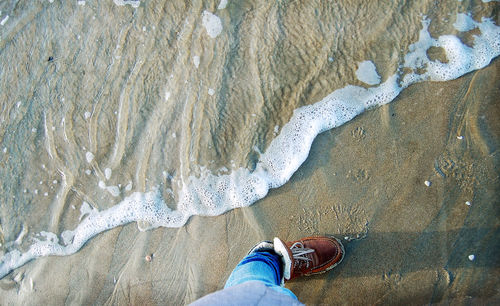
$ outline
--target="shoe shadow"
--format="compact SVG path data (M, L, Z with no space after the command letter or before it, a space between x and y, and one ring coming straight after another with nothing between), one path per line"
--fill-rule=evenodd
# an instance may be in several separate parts
M467 268L477 267L494 268L500 268L500 259L498 255L500 251L500 227L481 227L479 228L463 228L459 230L420 232L407 232L377 233L369 232L366 238L345 243L346 253L344 260L337 268L335 274L344 277L353 277L373 275L384 275L393 271L404 274L424 270Z
M477 228L463 228L459 230L418 232L369 233L364 239L344 242L346 253L342 263L325 274L299 278L286 285L306 303L321 304L331 300L342 292L344 302L364 301L370 303L377 300L381 303L388 298L388 293L409 297L404 303L415 304L439 302L447 299L448 293L459 288L468 288L470 295L488 300L497 294L494 284L498 282L498 270L500 266L500 239L500 229L496 227L479 227ZM431 275L432 277L415 282L415 275ZM412 284L418 287L412 287L398 286L397 284ZM431 283L425 283L432 279Z

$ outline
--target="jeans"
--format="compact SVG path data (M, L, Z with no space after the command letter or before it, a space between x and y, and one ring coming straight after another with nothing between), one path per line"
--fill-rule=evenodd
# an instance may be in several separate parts
M227 281L224 288L226 288L240 284L245 282L254 280L262 282L268 287L281 293L289 296L295 299L297 299L293 292L286 288L281 286L281 278L282 274L281 267L281 260L278 255L271 251L257 251L248 255L242 259L232 272Z

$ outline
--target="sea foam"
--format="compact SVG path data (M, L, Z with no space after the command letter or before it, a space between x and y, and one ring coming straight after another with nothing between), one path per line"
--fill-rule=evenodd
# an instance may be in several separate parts
M412 44L400 68L405 68L411 72L398 71L376 87L365 88L350 85L335 91L316 103L296 109L290 121L283 126L279 134L260 157L254 170L243 168L235 169L230 174L218 175L206 171L198 177L189 177L187 181L182 183L178 196L177 208L173 211L163 199L159 191L155 190L145 193L135 192L113 207L100 211L85 204L81 209L82 219L74 230L67 230L61 233L62 245L55 234L44 232L35 241L26 252L22 253L18 250L13 250L5 254L0 261L0 278L29 261L42 256L55 255L69 255L78 251L89 239L106 230L132 222L141 222L141 231L159 227L182 227L192 215L216 216L235 208L248 206L267 195L270 188L276 188L285 184L307 158L313 141L318 134L343 124L369 108L389 103L407 86L425 80L440 81L451 80L473 70L482 68L489 64L492 59L500 54L500 28L489 19L483 18L481 23L475 21L467 14L458 14L454 26L459 31L467 31L478 27L481 34L475 36L473 48L466 46L455 36L445 35L434 40L428 32L429 20L424 18L418 41ZM425 52L431 47L440 47L444 49L449 62L430 61ZM205 18L211 19L212 14L205 14Z
M216 38L222 31L223 27L222 28L222 23L219 17L215 15L208 11L204 11L202 15L202 23L205 28L208 35L212 38Z

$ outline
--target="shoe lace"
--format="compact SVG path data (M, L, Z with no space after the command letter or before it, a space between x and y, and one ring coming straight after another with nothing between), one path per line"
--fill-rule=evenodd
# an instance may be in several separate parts
M295 242L291 247L290 249L292 253L292 255L294 259L294 267L299 266L301 266L303 262L305 262L308 269L310 262L312 262L312 259L306 256L306 255L314 252L314 249L305 248L302 242Z

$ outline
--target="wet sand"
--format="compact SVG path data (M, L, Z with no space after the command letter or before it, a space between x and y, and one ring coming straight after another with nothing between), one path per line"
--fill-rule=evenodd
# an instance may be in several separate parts
M64 304L66 300L76 304L184 304L221 288L232 269L256 242L278 236L284 239L292 239L315 234L329 234L344 239L347 253L344 262L330 273L286 283L305 304L462 304L479 303L494 304L500 300L498 292L500 265L499 259L498 176L499 110L500 62L497 58L489 67L447 83L422 83L409 87L391 104L366 112L343 126L320 135L315 141L309 158L286 185L270 192L269 196L250 207L231 211L219 217L193 217L184 228L139 232L134 224L112 230L91 240L82 250L73 256L42 258L17 270L10 277L0 281L6 302L32 304ZM11 279L27 270L30 278L18 277L19 283ZM144 259L152 254L151 263ZM33 279L32 292L29 278ZM472 262L468 255L476 256Z

